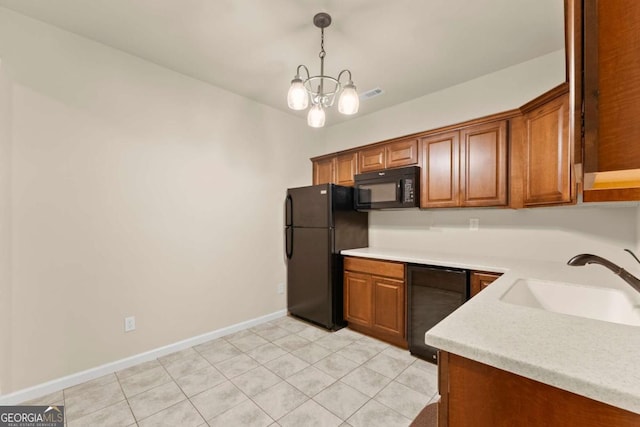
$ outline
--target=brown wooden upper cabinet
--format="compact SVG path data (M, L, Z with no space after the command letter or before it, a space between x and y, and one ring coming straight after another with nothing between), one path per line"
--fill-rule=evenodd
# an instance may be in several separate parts
M386 168L393 168L405 166L418 165L418 139L414 138L409 139L392 142L385 145L385 152Z
M329 183L335 183L336 156L326 157L327 158L318 159L313 161L313 178L312 180L314 185L324 184Z
M516 174L521 173L522 183L522 188L512 188L513 192L522 191L522 205L527 207L542 205L565 204L575 201L574 177L572 175L572 163L571 152L573 145L569 139L569 98L566 85L563 85L536 100L522 107L523 114L521 127L513 131L512 146L513 151L512 166ZM520 173L516 170L522 168Z
M381 145L382 146L374 146L374 147L361 150L358 152L359 166L360 164L359 172L361 173L374 171L381 170L385 168L385 147Z
M584 201L640 200L640 52L638 42L640 38L640 2L636 0L599 1L594 0L583 0L584 70L584 162L585 182Z
M421 140L423 166L421 170L421 207L425 208L438 207L456 207L460 205L459 196L459 132L455 131L426 137Z
M415 138L409 138L363 149L358 152L359 170L360 173L375 171L385 169L414 165L418 164L418 140Z
M507 121L497 121L473 126L426 137L421 139L423 165L422 169L421 196L421 208L473 206L503 206L507 204Z
M357 166L358 156L356 152L338 155L336 159L336 175L335 183L339 185L348 186L354 186L354 177L357 172Z
M345 186L354 186L354 177L357 172L357 165L358 157L356 151L344 154L322 157L313 160L313 185L332 183Z

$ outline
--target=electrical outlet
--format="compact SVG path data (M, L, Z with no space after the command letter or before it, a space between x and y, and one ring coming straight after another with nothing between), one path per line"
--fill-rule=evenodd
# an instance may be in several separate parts
M131 316L129 317L125 317L124 322L124 326L125 332L128 332L133 331L136 329L135 320L135 316Z
M285 290L285 286L284 283L278 283L277 288L277 293L280 294L284 294Z
M478 231L479 229L479 219L475 218L471 218L469 221L469 230L474 231Z

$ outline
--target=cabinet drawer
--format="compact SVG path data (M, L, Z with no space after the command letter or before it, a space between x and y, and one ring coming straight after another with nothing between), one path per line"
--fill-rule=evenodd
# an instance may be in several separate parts
M404 279L405 275L404 276L405 267L404 263L374 260L365 258L353 257L346 257L344 261L344 270L362 272L391 278Z

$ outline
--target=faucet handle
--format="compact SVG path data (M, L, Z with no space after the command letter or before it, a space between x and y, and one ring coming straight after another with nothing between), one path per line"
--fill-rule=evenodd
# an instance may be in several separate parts
M635 254L632 250L624 248L626 249L623 250L627 252L639 263L640 263L640 260Z

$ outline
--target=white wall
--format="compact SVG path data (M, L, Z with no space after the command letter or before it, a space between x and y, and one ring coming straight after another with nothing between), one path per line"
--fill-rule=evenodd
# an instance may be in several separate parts
M485 254L503 257L551 260L562 262L579 253L593 253L601 255L630 268L638 269L631 257L622 250L626 248L635 248L638 211L636 206L612 206L602 207L590 205L554 207L515 210L507 209L444 209L424 211L394 211L374 212L370 213L370 245L393 248L434 250L458 254ZM479 220L479 231L469 230L469 220L473 218Z
M0 58L0 344L0 391L0 395L10 388L11 381L9 365L11 342L11 315L12 307L11 303L10 264L10 219L9 215L10 183L10 124L11 90L10 83L4 71L2 60Z
M405 103L326 128L326 153L337 151L457 123L508 110L519 107L565 80L564 61L564 49L552 53L413 100ZM375 102L375 99L362 102Z
M276 284L285 281L285 265L282 253L283 201L286 187L310 184L310 154L319 135L310 133L304 121L86 39L0 8L0 56L11 81L11 223L12 345L8 368L13 374L11 386L3 385L3 394L286 308L285 296L276 293ZM123 334L123 317L136 315L137 331ZM0 161L6 162L5 151L0 151ZM0 226L7 223L0 211Z

